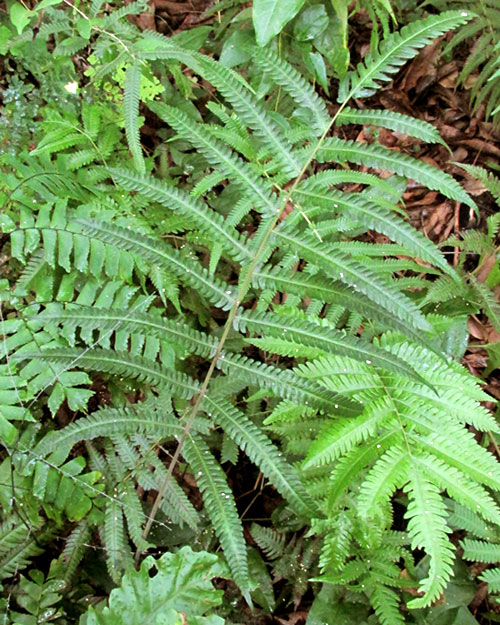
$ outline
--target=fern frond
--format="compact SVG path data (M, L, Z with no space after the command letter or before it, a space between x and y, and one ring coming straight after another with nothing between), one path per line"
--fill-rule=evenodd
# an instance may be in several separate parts
M378 189L389 197L393 196L395 200L399 200L400 194L388 181L370 173L347 169L338 168L336 169L328 169L314 174L299 183L294 193L298 193L307 191L312 192L325 190L336 185L343 185L351 183L355 184L366 185Z
M24 524L20 524L12 517L8 517L0 526L0 580L8 578L25 568L30 562L31 558L41 554L43 551L42 544L54 536L54 529L50 523L45 530L39 532L40 528L35 525L31 532Z
M199 384L185 374L160 367L156 364L144 358L136 356L134 357L127 353L122 353L101 349L88 350L62 349L52 349L42 352L34 353L30 352L14 355L17 358L27 359L36 358L49 363L65 363L69 366L77 365L89 370L105 372L114 375L129 377L154 386L169 389L179 397L189 399L199 391Z
M209 448L202 439L198 437L188 436L183 447L183 455L190 466L196 479L203 496L205 508L221 544L235 581L243 593L248 597L249 589L248 566L243 530L237 511L233 496L220 466L210 452Z
M68 582L73 578L84 555L86 548L86 543L90 540L91 534L91 529L89 524L84 520L77 524L66 540L65 546L61 555L61 559L64 565L64 579Z
M64 337L71 337L75 328L80 327L89 333L87 342L92 345L94 341L91 332L99 329L101 334L109 336L114 332L120 333L120 341L122 348L115 343L115 348L119 351L125 349L131 334L137 334L155 337L163 341L171 342L194 354L208 358L214 355L217 345L217 339L184 324L143 312L131 313L130 310L107 309L69 304L65 306L52 303L46 310L30 319L29 326L35 328L53 323L63 326Z
M371 96L381 87L381 83L390 81L395 73L410 59L415 57L420 49L430 44L433 40L451 30L467 23L474 15L466 11L449 11L413 22L384 38L378 47L367 54L362 62L358 64L356 70L348 72L341 82L339 88L338 102L342 103L352 98L361 98Z
M490 592L500 592L500 568L495 568L489 569L483 572L478 578L486 582L488 586Z
M161 47L155 51L141 53L143 58L153 59L172 58L184 63L216 87L233 107L240 117L254 132L266 147L276 163L291 179L300 172L301 167L293 155L290 144L283 138L282 134L261 102L255 97L242 78L233 71L217 63L209 57L189 51L168 39L164 38L161 43Z
M405 620L399 609L399 598L396 592L383 583L376 583L369 598L372 605L379 620L382 625L404 625Z
M363 125L368 124L382 127L417 138L428 143L440 143L446 147L445 143L434 126L429 123L411 116L388 110L378 110L366 109L358 110L347 107L337 115L336 125L352 124L351 123Z
M423 548L430 557L430 563L428 576L420 582L419 589L425 594L408 602L408 608L413 609L429 606L439 597L453 572L452 567L454 557L452 545L446 536L450 531L446 523L446 509L436 486L429 481L416 467L411 471L409 483L403 488L408 494L410 499L405 517L408 521L408 532L412 540L412 548Z
M500 305L494 293L484 284L478 281L473 275L469 275L469 280L475 295L479 301L477 301L488 317L491 323L497 332L500 332Z
M433 190L437 190L447 197L466 204L478 210L476 204L455 180L448 174L428 164L401 153L377 144L363 144L350 140L343 140L337 137L330 137L323 142L316 155L319 162L335 162L339 163L350 162L392 172L411 179Z
M353 419L340 421L326 427L321 431L317 441L312 444L307 455L304 467L320 466L333 461L341 456L351 452L356 446L374 436L380 426L390 420L392 416L389 403L383 398L377 405L373 404L360 416Z
M125 130L128 144L133 157L135 167L140 173L145 173L145 164L140 143L139 120L139 108L141 77L141 65L136 61L126 69L123 103L123 109L125 124Z
M282 398L289 399L325 410L335 414L342 414L346 416L358 415L361 410L361 406L345 397L327 390L313 383L303 380L292 371L282 369L260 362L255 361L240 355L229 355L220 357L217 366L225 372L243 379L246 383L268 388Z
M418 454L413 458L413 462L419 464L429 479L438 484L440 488L446 489L451 497L456 501L474 511L476 515L480 515L487 520L500 525L500 509L488 492L478 484L469 479L462 473L453 467L451 467L430 454Z
M142 257L147 263L155 263L164 266L166 270L175 274L188 285L204 294L215 305L227 309L234 305L234 299L231 289L220 280L214 277L209 276L208 272L197 262L178 251L164 244L160 241L131 231L130 228L124 228L109 224L86 219L87 220L78 220L86 231L94 237L93 241L100 239L104 242Z
M321 246L311 237L305 234L299 237L280 230L275 233L276 238L287 243L297 254L324 270L329 277L346 283L354 289L358 290L372 300L379 306L416 328L427 330L431 329L429 324L416 306L406 297L393 288L385 281L380 280L377 276L357 262L341 252L329 253L326 246Z
M253 281L256 287L266 288L285 293L296 294L302 298L309 297L324 302L343 306L350 311L355 311L361 314L363 318L381 323L385 327L391 327L412 338L417 342L423 342L422 333L414 328L412 323L406 323L394 315L383 309L362 294L340 283L327 278L319 278L302 272L289 276L278 270L268 271L256 270L253 275Z
M272 51L267 48L256 48L252 58L257 64L262 69L272 78L275 83L281 85L290 96L307 110L311 112L314 120L313 125L317 135L321 135L329 125L330 121L330 117L324 102L316 93L312 87L296 69Z
M449 519L449 523L452 528L455 529L465 530L474 536L489 541L498 539L498 532L496 532L492 526L486 524L483 519L479 517L476 513L471 511L471 509L463 505L453 502Z
M277 531L271 528L261 526L256 523L252 523L250 530L252 537L268 558L272 560L279 558L283 555L285 549L286 535L278 533Z
M222 245L229 255L239 261L248 260L250 253L243 243L239 234L232 228L226 225L224 219L217 213L198 200L172 186L155 179L151 176L138 174L129 170L112 168L109 170L115 181L128 190L139 192L142 196L147 197L173 210L177 211L195 224L196 228L208 234L216 241Z
M464 558L476 562L493 563L498 563L500 560L500 545L496 544L492 544L484 541L466 538L459 542L464 550Z
M208 410L215 420L259 468L283 497L287 499L298 513L308 517L312 516L314 508L293 467L286 462L278 450L262 431L249 420L243 413L239 411L228 402L221 399L212 399L206 396L203 404L206 411Z
M362 471L374 460L381 456L391 445L395 445L400 438L400 431L396 428L392 428L371 442L367 442L352 451L348 454L342 457L336 465L332 475L332 482L329 494L328 505L328 509L331 513L338 506L341 498L345 493L357 475Z
M323 324L318 324L305 320L295 319L289 316L275 314L268 312L264 314L254 313L249 311L236 316L234 323L242 331L250 329L271 337L278 337L291 342L292 346L302 346L315 347L327 352L341 354L362 362L370 361L374 366L386 369L394 372L423 380L418 374L396 357L390 356L362 339L336 330ZM265 348L265 340L259 344Z
M389 500L396 489L401 487L407 482L411 468L410 459L407 450L399 446L395 446L390 449L381 456L369 471L360 488L358 503L358 509L360 514L368 518L372 518L376 517L380 510Z
M203 153L209 162L215 161L229 178L240 184L245 192L250 192L253 198L266 213L274 215L276 211L276 201L271 198L270 191L248 165L238 156L233 153L223 144L213 137L201 124L197 124L180 110L162 103L152 102L149 106L158 116L169 124Z
M108 572L111 578L115 583L119 583L122 574L124 570L133 568L133 560L130 548L126 540L122 509L119 501L113 498L106 499L103 525L100 529L100 536L105 549L106 561Z

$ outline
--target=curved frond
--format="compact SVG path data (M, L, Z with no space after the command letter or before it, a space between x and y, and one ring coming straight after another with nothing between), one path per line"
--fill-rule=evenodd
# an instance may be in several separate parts
M367 54L362 62L358 64L356 70L348 72L340 83L338 101L342 103L352 98L359 98L371 96L381 87L382 83L390 81L400 68L410 59L415 57L420 49L431 43L434 39L455 28L467 23L474 15L466 11L449 11L413 22L384 38L378 47Z
M188 436L183 447L183 454L191 468L202 493L206 511L211 520L222 547L235 581L243 593L248 596L249 588L248 568L246 550L242 527L231 490L228 485L223 471L211 453L205 442L199 437Z

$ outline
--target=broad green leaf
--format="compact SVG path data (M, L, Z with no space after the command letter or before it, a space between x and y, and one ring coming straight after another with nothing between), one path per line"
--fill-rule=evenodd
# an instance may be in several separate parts
M19 2L15 2L15 3L11 5L9 12L10 19L12 23L16 28L19 35L23 32L24 28L29 24L30 20L33 15L33 13L27 9Z
M305 0L288 0L285 2L282 0L254 0L253 5L253 22L256 34L257 42L260 46L264 46L275 36L279 34L287 23L292 20L304 4Z

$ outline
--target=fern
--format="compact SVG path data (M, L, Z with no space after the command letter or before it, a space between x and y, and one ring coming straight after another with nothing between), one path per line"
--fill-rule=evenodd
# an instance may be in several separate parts
M141 74L141 66L136 62L127 69L126 76L124 93L123 106L127 139L133 158L135 166L139 172L144 173L145 166L140 143L138 120Z
M184 455L194 471L199 486L204 496L206 509L220 540L235 580L244 594L248 595L249 585L247 560L242 528L233 499L229 492L229 488L222 470L202 440L189 438L186 442L184 448Z
M211 526L235 581L250 605L253 591L244 527L230 483L219 462L218 441L223 440L222 459L236 461L239 448L287 502L288 524L297 532L290 542L269 528L252 528L254 539L274 562L274 579L292 579L292 600L303 596L319 562L321 581L364 593L381 623L400 623L398 589L417 584L422 594L407 605L412 608L428 606L440 596L451 576L454 553L444 492L482 523L500 524L500 513L492 492L500 490L498 462L466 429L498 432L496 421L479 403L491 399L459 365L440 352L440 320L427 312L441 288L451 295L469 287L493 316L497 310L479 285L466 285L433 244L411 228L400 205L408 179L474 207L474 202L451 176L397 150L340 139L335 133L341 124L372 123L434 143L441 139L430 125L388 112L347 109L347 101L370 95L431 40L470 18L454 11L416 22L376 44L361 65L341 79L338 113L331 119L326 104L296 69L273 51L256 51L257 76L267 75L281 90L282 98L248 79L174 39L150 32L141 35L123 18L142 7L137 2L98 18L102 4L92 3L98 65L91 77L95 85L124 71L121 115L102 107L47 116L46 135L32 155L5 159L7 209L0 219L13 259L23 267L11 293L1 284L9 315L2 323L2 435L9 453L0 470L14 482L35 500L31 520L41 545L66 521L73 523L61 558L70 579L76 573L87 537L98 531L110 578L121 587L112 592L109 608L87 614L88 623L120 622L129 618L120 607L126 588L134 588L129 610L145 615L156 608L169 623L181 617L202 623L208 607L216 604L209 578L221 573L213 557L183 549L156 560L157 575L150 557L134 572L132 550L167 549L173 543L148 533L151 525L175 524L211 548L200 526ZM165 145L146 164L140 142L141 86L150 69L172 70L173 82L182 85L182 96L171 83L164 102L147 98L145 104L160 120ZM14 505L6 500L5 575L10 577L40 551L21 526L9 539ZM203 120L189 100L195 93L179 62L219 92ZM401 562L411 569L411 548L429 555L429 572L419 580L401 578ZM406 532L393 530L392 501L396 492L404 492ZM76 418L69 424L41 419L44 401L56 416L65 402ZM191 499L198 486L205 511L199 515ZM388 236L390 243L371 243L371 229ZM53 521L45 537L37 522L46 517ZM297 462L291 466L280 449L289 449ZM382 169L396 175L384 180L373 173ZM375 170L371 173L343 167L347 163ZM132 153L131 163L124 166L120 151ZM362 187L358 192L344 190L350 182ZM468 250L482 244L469 236ZM188 477L175 466L180 459ZM99 373L92 381L83 371ZM276 441L263 431L275 430Z
M369 96L382 86L378 83L389 82L391 78L407 60L415 55L418 49L422 48L444 33L468 22L474 16L466 11L449 11L437 16L432 16L405 26L401 30L386 37L376 51L370 51L363 62L359 64L355 71L348 72L340 84L338 101L342 103L352 98Z

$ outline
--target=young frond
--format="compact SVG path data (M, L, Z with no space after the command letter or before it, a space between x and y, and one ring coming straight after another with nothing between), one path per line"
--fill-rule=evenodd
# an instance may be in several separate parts
M126 72L123 103L123 108L125 123L125 131L129 147L132 154L135 167L140 173L145 173L145 164L140 143L139 122L139 107L141 76L141 64L137 61L129 66Z
M408 532L412 540L412 548L423 548L430 557L430 565L427 577L420 582L419 588L424 594L420 597L413 599L407 604L410 609L422 608L430 605L439 597L452 574L452 567L454 559L453 547L447 536L450 530L446 522L447 512L437 487L425 477L419 469L414 468L411 472L408 483L404 489L410 498L407 511L404 517L408 519Z

